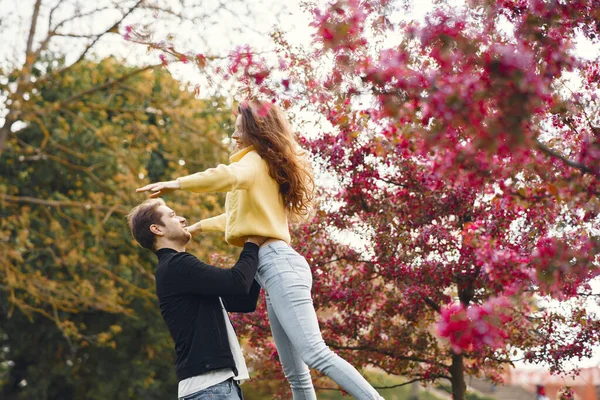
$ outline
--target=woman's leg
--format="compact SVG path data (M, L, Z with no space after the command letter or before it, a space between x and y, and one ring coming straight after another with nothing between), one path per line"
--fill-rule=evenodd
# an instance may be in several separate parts
M285 376L289 383L291 388L294 400L315 400L317 399L308 367L302 360L301 356L296 350L290 341L279 321L273 309L268 292L266 296L267 309L272 333L278 352Z
M307 261L288 246L287 249L279 249L275 254L271 253L267 256L261 258L259 270L265 291L269 294L272 310L279 324L292 345L301 356L302 360L310 367L318 370L327 375L356 399L381 399L381 397L369 383L347 362L330 350L325 344L321 335L311 296L312 276Z

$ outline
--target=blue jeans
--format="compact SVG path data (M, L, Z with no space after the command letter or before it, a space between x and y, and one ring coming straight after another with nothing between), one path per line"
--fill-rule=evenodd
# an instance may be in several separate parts
M232 379L227 380L187 396L180 398L180 400L203 400L207 399L216 400L243 400L242 391L238 384Z
M313 368L327 375L356 399L383 399L372 386L365 380L355 368L328 348L322 338L311 296L312 278L310 267L305 259L283 241L277 241L262 247L259 252L259 262L257 279L266 292L267 309L272 333L277 348L284 373L291 387L294 400L317 399L308 368Z

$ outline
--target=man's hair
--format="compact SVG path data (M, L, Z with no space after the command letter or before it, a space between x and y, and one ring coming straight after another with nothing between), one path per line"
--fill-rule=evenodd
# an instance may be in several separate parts
M156 209L161 205L165 204L162 199L149 199L132 209L127 217L127 221L132 234L136 241L143 247L152 251L154 251L155 243L155 235L151 232L150 227L153 224L164 226L164 225L161 221L162 214Z

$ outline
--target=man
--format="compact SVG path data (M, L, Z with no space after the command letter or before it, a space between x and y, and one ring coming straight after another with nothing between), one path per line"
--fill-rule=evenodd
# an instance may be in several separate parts
M134 208L128 216L128 224L135 239L143 247L155 252L158 258L158 265L155 273L157 294L162 316L175 343L176 359L175 363L178 380L178 397L185 400L218 399L243 399L239 383L249 378L240 346L228 316L227 312L251 312L255 310L261 287L254 279L258 263L258 250L264 239L260 237L248 237L237 262L231 269L223 269L205 264L184 250L192 236L186 229L186 219L178 215L160 199L151 199Z

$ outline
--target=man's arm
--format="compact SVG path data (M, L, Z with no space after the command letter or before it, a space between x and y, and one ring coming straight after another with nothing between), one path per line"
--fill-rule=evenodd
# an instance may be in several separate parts
M223 301L225 308L228 312L238 312L245 313L254 312L256 309L261 287L255 279L247 295L235 296L222 296L221 298Z
M229 269L223 269L203 263L194 256L184 252L174 255L167 268L172 269L169 279L165 282L167 292L173 294L194 294L206 296L248 295L252 285L258 264L258 255L259 245L247 241L235 265Z

